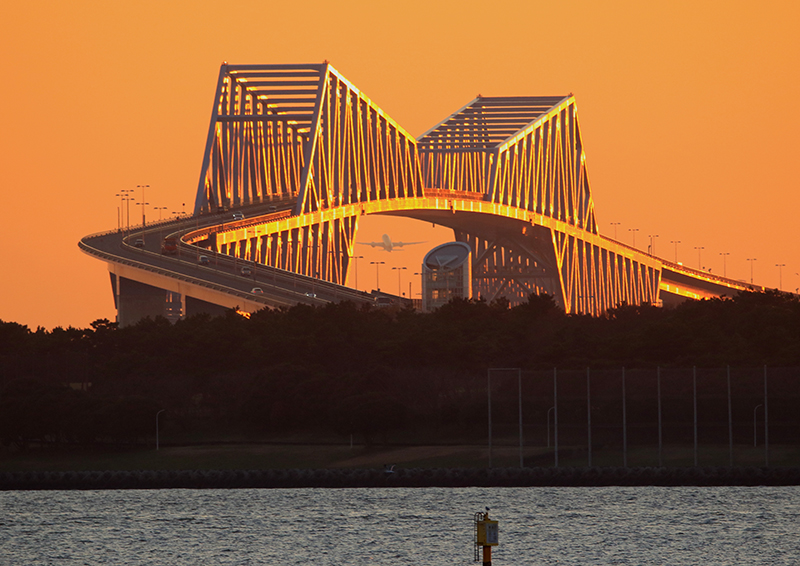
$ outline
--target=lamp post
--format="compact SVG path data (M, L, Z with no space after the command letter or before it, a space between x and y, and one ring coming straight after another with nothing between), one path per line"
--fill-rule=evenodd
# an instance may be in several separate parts
M753 415L753 420L754 424L753 428L754 432L754 447L757 447L757 426L756 413L758 409L758 408L763 407L763 404L759 404L754 408Z
M701 260L701 250L703 250L705 248L701 246L695 246L694 249L696 249L698 252L698 269L702 269Z
M616 241L617 237L617 226L618 226L622 223L618 222L612 222L611 224L614 228L614 238Z
M385 262L381 261L379 262L370 262L371 266L372 264L376 265L376 283L377 291L380 291L379 278L379 266L383 264L385 264Z
M167 207L156 207L158 206L154 207L154 210L158 210L159 216L159 221L163 220L162 219L162 212L163 210L167 210Z
M156 420L156 450L158 451L160 447L159 446L159 415L165 411L164 409L157 411Z
M633 239L633 245L634 249L636 247L635 242L635 234L640 230L637 228L631 228L627 230L632 233Z
M145 202L145 188L149 188L149 185L137 185L137 188L141 188L142 190L142 198L140 203L138 204L142 205L142 220L143 218L142 225L143 229L144 229L145 223L145 210L144 206L150 204Z
M362 259L365 257L363 256L351 256L353 260L354 258L355 274L355 284L354 286L357 291L358 289L358 259Z
M675 247L675 251L674 262L677 263L678 263L677 256L677 248L681 241L672 241L669 243L673 243Z
M401 296L402 293L401 288L401 271L408 269L405 267L393 267L390 269L395 270L397 270L398 276L398 296Z
M727 278L726 271L726 256L730 255L730 253L728 252L721 252L719 253L723 258L723 276Z
M135 191L132 189L121 189L120 192L115 195L120 197L120 210L118 214L119 223L119 230L122 231L122 218L124 214L123 209L126 201L132 200L132 196L133 195L129 194ZM127 224L129 227L129 203L127 207L128 213Z
M659 235L649 235L650 241L650 253L651 255L655 255L655 238L659 238Z
M782 267L786 266L784 265L786 264L775 264L777 265L775 266L779 268L779 285L778 290L782 290Z
M751 278L750 282L752 286L753 283L753 262L757 260L757 258L747 258L746 261L749 261L751 266Z

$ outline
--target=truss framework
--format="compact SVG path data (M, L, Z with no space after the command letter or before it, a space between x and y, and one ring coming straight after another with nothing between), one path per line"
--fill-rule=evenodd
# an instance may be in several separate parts
M195 206L196 215L277 198L294 198L295 208L291 221L262 220L257 226L229 229L217 241L219 251L306 275L345 285L360 214L417 208L421 219L431 210L468 211L505 217L471 226L452 222L457 238L470 244L474 253L474 293L490 299L504 296L516 305L531 293L548 292L569 312L599 313L621 303L659 302L660 263L598 235L574 97L478 97L415 140L329 64L314 65L226 65L221 67ZM510 221L526 223L521 233L495 228Z

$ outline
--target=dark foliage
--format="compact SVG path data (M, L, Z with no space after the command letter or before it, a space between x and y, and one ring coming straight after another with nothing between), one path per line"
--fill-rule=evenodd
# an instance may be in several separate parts
M232 312L217 318L198 316L171 325L165 319L146 320L125 329L103 319L84 329L31 330L17 323L0 321L0 439L23 449L33 442L54 444L131 443L151 435L156 411L166 409L163 422L175 432L212 430L257 435L319 430L357 435L367 442L376 442L401 429L431 436L453 430L468 435L476 413L482 411L487 367L562 368L774 366L800 366L800 303L795 295L772 293L744 293L732 298L687 302L674 309L622 305L600 317L566 316L549 296L531 296L525 304L510 309L505 302L455 301L432 313L360 307L347 303L259 312L246 319Z

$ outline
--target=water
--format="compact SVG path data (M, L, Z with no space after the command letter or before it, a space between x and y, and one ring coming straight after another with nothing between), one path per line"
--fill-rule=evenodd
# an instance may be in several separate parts
M473 513L491 507L491 518L500 520L500 546L493 551L494 565L571 565L795 565L800 563L799 487L605 488L324 489L176 490L0 492L0 565L58 564L193 565L462 565L473 564Z

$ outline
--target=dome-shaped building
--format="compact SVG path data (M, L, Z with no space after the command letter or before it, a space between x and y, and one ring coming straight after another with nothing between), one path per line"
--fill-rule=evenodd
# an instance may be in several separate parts
M462 242L449 242L436 247L427 253L423 261L422 272L422 282L423 310L432 310L448 302L453 298L464 298L468 299L472 297L472 253L469 245Z

